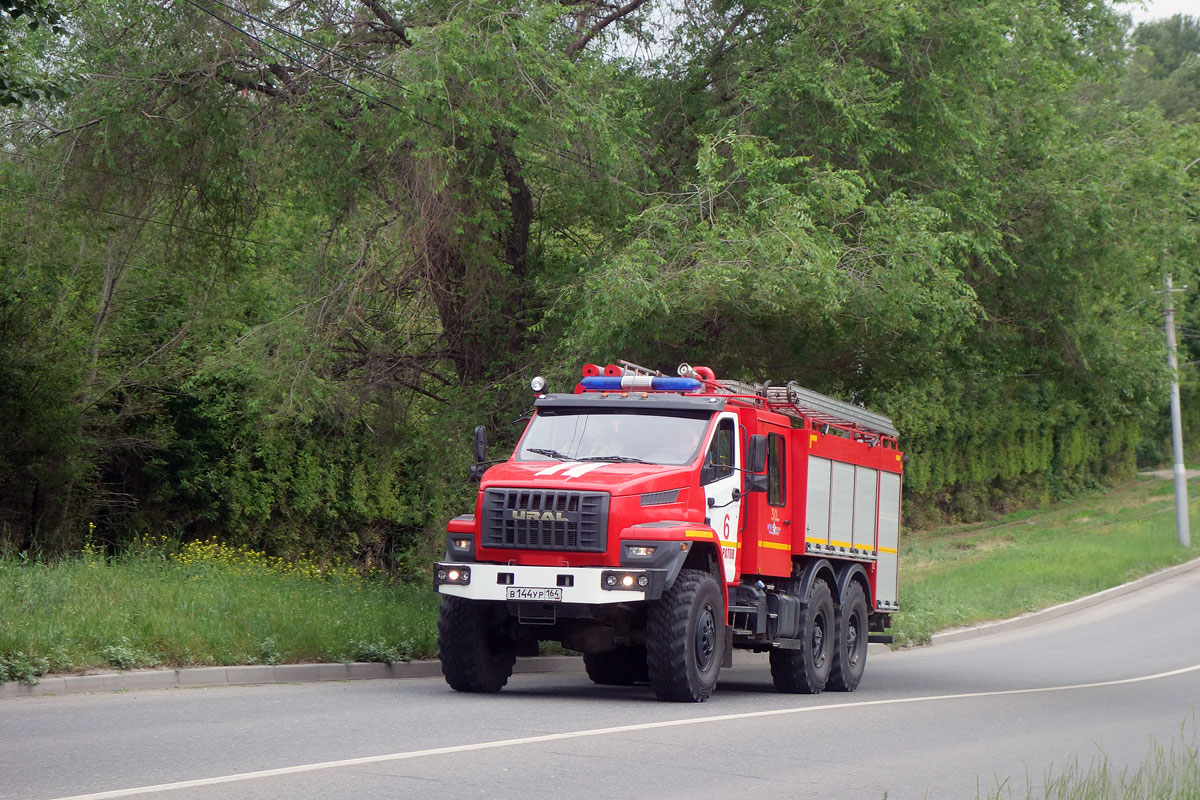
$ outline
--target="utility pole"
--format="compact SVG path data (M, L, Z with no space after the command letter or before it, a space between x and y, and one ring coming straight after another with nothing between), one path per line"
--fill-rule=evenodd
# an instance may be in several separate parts
M1176 339L1172 295L1184 290L1172 288L1172 277L1169 273L1165 278L1165 325L1168 348L1168 361L1171 373L1171 410L1174 459L1174 480L1177 535L1179 544L1184 547L1190 547L1190 534L1188 512L1186 474L1184 462L1180 401L1178 378L1178 367L1176 351Z

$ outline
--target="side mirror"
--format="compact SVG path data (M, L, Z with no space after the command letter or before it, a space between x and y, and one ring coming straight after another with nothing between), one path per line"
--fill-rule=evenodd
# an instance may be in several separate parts
M700 483L702 486L711 483L717 479L717 471L712 459L711 453L706 453L700 472Z
M486 428L483 426L478 426L474 428L474 456L477 463L482 462L486 460Z
M765 474L767 450L767 439L765 435L756 434L749 437L747 457L748 469L745 478L746 492L766 492L768 487L767 475Z
M767 437L760 434L750 435L748 446L748 464L749 472L755 474L764 472L766 467L767 445Z
M487 467L485 463L486 451L486 428L483 426L477 426L474 430L474 451L475 463L469 467L468 478L471 482L480 482Z

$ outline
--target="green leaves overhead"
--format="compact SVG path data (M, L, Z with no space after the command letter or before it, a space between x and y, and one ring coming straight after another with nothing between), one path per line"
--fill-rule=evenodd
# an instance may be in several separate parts
M1128 472L1143 420L1163 397L1157 287L1165 270L1194 285L1200 134L1189 90L1194 20L1147 24L1131 35L1103 3L837 1L478 3L365 0L340 4L103 0L59 13L41 2L0 6L4 72L61 87L68 73L89 76L69 93L37 89L0 110L0 503L1 546L68 548L90 520L113 543L139 529L226 534L278 550L320 546L397 559L470 501L460 477L472 425L487 422L501 451L516 436L532 372L572 373L580 362L707 363L727 377L790 380L883 410L895 417L908 450L910 506L973 514L1012 495L1031 500Z

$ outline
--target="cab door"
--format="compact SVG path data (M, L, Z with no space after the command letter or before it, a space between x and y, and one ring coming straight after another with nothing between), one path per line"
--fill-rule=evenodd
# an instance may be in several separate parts
M719 415L713 428L704 460L705 468L702 472L702 485L707 503L706 518L720 539L722 568L726 584L737 580L740 570L740 552L739 529L743 487L740 456L739 428L735 414L726 412Z
M788 447L790 426L770 420L760 420L758 432L766 437L765 491L748 494L744 515L749 517L743 523L745 530L742 537L740 572L744 575L750 574L774 577L786 577L792 574L792 548L793 520L791 476L791 454Z

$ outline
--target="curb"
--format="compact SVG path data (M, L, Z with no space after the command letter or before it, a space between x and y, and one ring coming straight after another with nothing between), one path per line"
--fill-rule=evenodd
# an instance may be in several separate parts
M930 643L935 646L974 639L1011 630L1023 628L1047 620L1061 617L1137 591L1148 586L1162 582L1179 575L1200 570L1200 557L1150 574L1118 586L1090 595L1037 611L1031 612L1009 619L983 623L970 627L956 628L933 634Z
M30 685L14 682L0 684L0 698L95 692L113 692L170 688L192 688L329 681L441 677L441 664L437 659L405 662L359 663L329 663L184 668L168 670L141 670L73 676L43 676L38 684ZM514 673L583 671L582 659L568 656L549 656L533 658L519 658Z
M438 677L441 673L441 663L435 659L409 662L296 664L185 668L169 670L141 670L70 676L43 676L37 684L29 685L18 682L0 683L0 698L173 688L193 688L288 683ZM1042 621L1058 618L1134 592L1177 576L1200 570L1200 557L1091 595L1009 619L943 631L932 635L930 645L936 646L965 641L1031 626ZM523 674L584 671L582 658L575 656L543 656L517 659L513 674ZM761 665L767 662L767 654L736 651L735 666ZM878 656L892 652L888 645L869 645L868 652Z
M168 670L141 670L73 676L43 676L38 684L29 685L16 682L0 683L0 698L41 696L96 692L125 692L139 690L177 688L195 688L312 682L441 677L441 664L437 659L405 662L375 663L331 663L184 668ZM541 656L517 659L513 674L582 672L585 668L579 656ZM735 650L735 666L752 666L768 663L768 654ZM890 652L889 646L872 644L867 652L878 656Z

